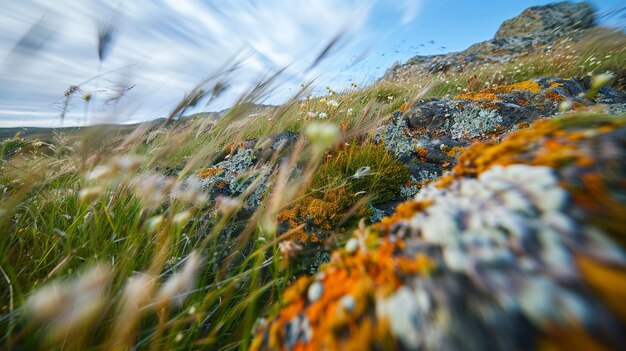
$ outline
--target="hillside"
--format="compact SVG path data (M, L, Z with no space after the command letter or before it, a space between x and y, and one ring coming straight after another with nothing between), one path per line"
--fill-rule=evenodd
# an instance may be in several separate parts
M0 274L0 344L7 349L381 350L622 349L626 343L626 251L626 91L626 33L598 26L590 4L566 2L531 8L503 23L493 38L457 53L416 57L392 67L374 84L313 97L308 84L283 106L256 105L275 76L257 85L228 110L123 127L99 126L40 134L35 129L3 140L0 149ZM191 101L182 100L170 117L180 115ZM195 96L211 88L198 86L187 96Z

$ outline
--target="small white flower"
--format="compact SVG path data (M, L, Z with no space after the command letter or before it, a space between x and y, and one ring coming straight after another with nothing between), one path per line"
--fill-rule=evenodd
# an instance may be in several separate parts
M307 296L310 302L314 302L318 300L322 295L323 291L323 287L321 283L317 281L312 283L309 287L307 292Z
M109 166L103 165L98 165L91 171L86 175L86 179L92 181L90 180L97 181L102 181L108 178L113 174L112 170Z
M573 105L572 101L570 100L565 100L561 102L559 106L559 111L561 112L565 112L571 109Z
M314 123L308 125L305 130L305 133L310 140L319 147L324 148L331 145L335 143L339 137L339 131L338 127L334 124L330 123Z
M369 166L365 166L358 169L353 176L353 178L358 179L370 173L371 168Z
M321 114L320 112L318 116L320 119L324 119L328 117L326 113L322 112Z
M349 115L352 115L353 113L353 108L349 108L347 111L348 116Z
M224 196L219 196L216 200L216 207L218 212L225 216L229 216L239 209L241 205L241 201L235 198Z
M84 203L88 203L94 200L100 196L104 191L104 187L100 186L95 186L91 187L85 188L79 191L78 196L80 202Z
M180 271L173 274L163 285L158 292L156 299L157 304L169 304L172 299L176 304L180 305L188 294L188 292L193 285L196 272L200 265L201 261L200 257L196 252L192 252L185 260L185 265Z
M605 85L612 80L615 76L611 72L607 72L602 74L597 75L592 78L592 82L591 89L599 89Z
M174 215L174 216L172 220L172 223L176 226L180 228L184 227L190 219L191 217L191 211L187 210Z
M327 101L327 105L333 107L338 107L339 105L339 104L336 100L332 99L334 100L329 100Z
M132 172L138 169L143 161L142 157L134 155L125 155L120 157L115 158L112 163L113 167L121 173L124 174Z
M159 215L154 217L150 218L146 221L146 225L149 231L152 232L156 232L161 226L163 224L164 218L162 215Z

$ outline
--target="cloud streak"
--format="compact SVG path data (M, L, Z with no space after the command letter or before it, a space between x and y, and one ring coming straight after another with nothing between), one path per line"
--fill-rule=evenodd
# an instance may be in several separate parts
M214 73L234 57L249 54L231 81L231 92L210 107L217 109L226 107L260 77L287 66L285 80L267 103L279 103L297 90L300 84L316 77L321 85L331 85L339 89L349 85L350 63L356 55L369 47L374 31L373 22L382 20L375 10L380 3L363 4L359 1L304 1L224 2L218 6L199 0L150 2L146 1L129 1L116 4L102 0L89 2L33 0L7 3L0 18L0 124L45 125L61 123L50 123L60 114L56 105L66 89L103 73L102 77L80 86L81 90L102 96L99 101L114 93L120 80L134 87L124 99L135 99L116 106L133 106L127 111L114 110L111 106L91 112L95 114L108 114L118 123L164 117L185 93L205 77ZM12 58L15 44L41 18L51 36L40 51L16 60ZM119 23L109 54L100 67L97 49L97 24L108 20ZM419 9L415 1L403 1L394 5L386 16L400 18L389 23L405 25L414 19ZM332 51L332 57L310 71L305 70L338 32L350 39L341 50ZM78 96L71 101L72 116L86 108ZM66 124L84 123L84 118L65 120ZM7 60L17 61L20 65L7 69ZM29 109L33 114L24 115Z

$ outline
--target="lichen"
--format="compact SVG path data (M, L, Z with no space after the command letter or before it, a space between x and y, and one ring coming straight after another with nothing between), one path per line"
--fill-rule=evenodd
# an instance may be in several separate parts
M451 119L446 120L447 126L450 130L451 135L453 139L469 138L484 137L487 133L496 131L496 127L502 122L502 117L494 110L486 110L474 105L470 105L463 106L462 110L452 115Z
M626 193L623 177L625 119L594 116L541 121L527 129L515 132L501 143L479 143L466 150L451 176L442 183L424 186L413 200L400 204L393 215L370 227L359 227L349 249L335 251L331 262L313 278L303 278L286 292L281 312L256 337L254 347L265 349L339 349L357 345L357 349L457 349L469 347L477 349L531 349L541 346L559 348L572 345L609 348L621 346L626 311L623 307L626 253L610 238L625 234L623 227L607 225L623 220L626 198L612 196ZM313 301L306 298L306 291L311 284L319 284L323 294Z

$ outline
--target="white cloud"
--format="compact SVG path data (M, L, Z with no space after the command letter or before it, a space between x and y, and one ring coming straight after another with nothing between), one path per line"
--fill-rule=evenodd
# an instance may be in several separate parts
M130 94L139 101L125 103L141 118L154 118L164 116L178 99L204 78L230 63L233 57L252 52L229 82L232 86L231 93L214 109L223 108L261 76L290 64L280 90L268 101L276 103L288 97L287 91L295 92L304 80L320 76L320 85L332 84L347 85L348 75L346 65L367 46L364 40L373 37L367 25L379 19L372 11L373 5L354 0L335 1L273 0L261 2L223 2L216 6L200 0L167 0L162 2L130 1L116 5L104 0L88 2L33 0L7 3L0 15L0 120L0 126L4 124L3 116L11 116L11 111L45 110L52 115L59 113L49 105L59 99L70 85L78 84L96 75L129 66L114 73L109 73L81 87L85 90L107 91L119 80L130 80L135 86ZM6 69L6 59L19 39L43 15L56 35L46 44L45 49L24 60L17 69ZM109 56L100 68L96 50L98 21L108 21L119 24L117 36ZM305 70L334 36L341 32L351 39L342 50L333 52L334 56L309 72ZM392 6L401 23L411 21L419 10L419 2L406 0ZM39 111L31 117L39 119Z

